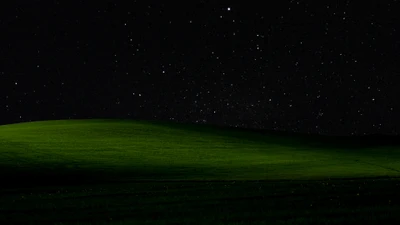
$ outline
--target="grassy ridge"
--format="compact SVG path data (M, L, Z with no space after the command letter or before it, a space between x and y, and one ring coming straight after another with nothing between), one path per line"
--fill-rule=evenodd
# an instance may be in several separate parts
M312 138L214 127L205 125L190 125L165 122L118 120L57 120L5 125L0 127L0 224L305 224L398 224L397 212L400 208L399 179L385 179L377 177L398 177L400 168L400 151L396 145L370 145L356 141Z
M312 143L278 136L271 136L239 130L216 128L211 126L187 125L168 123L157 123L145 121L113 120L61 120L55 121L33 122L0 126L0 154L1 176L16 173L44 176L57 175L71 175L89 178L136 180L138 179L219 180L307 179L345 177L357 177L398 176L400 167L400 152L395 148L369 148L357 149L313 147Z

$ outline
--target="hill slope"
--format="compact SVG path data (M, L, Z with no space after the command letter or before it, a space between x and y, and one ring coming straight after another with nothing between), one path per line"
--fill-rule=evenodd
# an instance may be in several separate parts
M400 175L400 150L396 147L347 148L344 146L316 145L305 139L270 135L240 130L218 128L210 126L177 124L165 122L122 120L56 120L4 125L0 126L0 178L12 180L17 176L21 182L47 182L51 183L76 181L81 182L95 181L151 180L226 180L305 179L395 176Z

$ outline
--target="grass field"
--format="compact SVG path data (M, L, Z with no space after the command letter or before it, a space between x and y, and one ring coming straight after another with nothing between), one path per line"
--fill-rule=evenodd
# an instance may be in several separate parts
M195 125L150 121L112 120L57 120L4 125L0 126L0 224L368 224L398 224L400 221L397 217L400 207L400 147L396 145L370 145L332 139L326 142L319 139L273 134L203 125Z

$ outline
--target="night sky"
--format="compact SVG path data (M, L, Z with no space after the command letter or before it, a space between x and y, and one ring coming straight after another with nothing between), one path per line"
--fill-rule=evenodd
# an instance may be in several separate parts
M0 8L0 124L50 119L113 118L150 119L254 128L335 135L355 135L377 133L398 135L400 104L400 30L399 1L366 1L361 2L351 1L265 1L258 5L248 1L237 4L221 1L183 1L171 3L167 1L37 1L19 1Z

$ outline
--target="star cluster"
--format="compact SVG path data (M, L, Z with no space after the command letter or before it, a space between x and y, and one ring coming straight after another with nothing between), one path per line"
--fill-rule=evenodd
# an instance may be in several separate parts
M0 63L0 123L52 119L81 118L116 118L153 119L216 124L230 126L294 131L298 132L348 135L374 133L398 134L396 128L400 123L398 116L398 63L400 42L399 19L397 15L398 1L386 1L382 3L365 3L361 6L349 1L338 3L295 1L268 2L262 5L217 3L213 1L192 1L180 4L139 1L124 2L114 1L55 1L43 3L23 2L4 9L0 22L1 34Z

